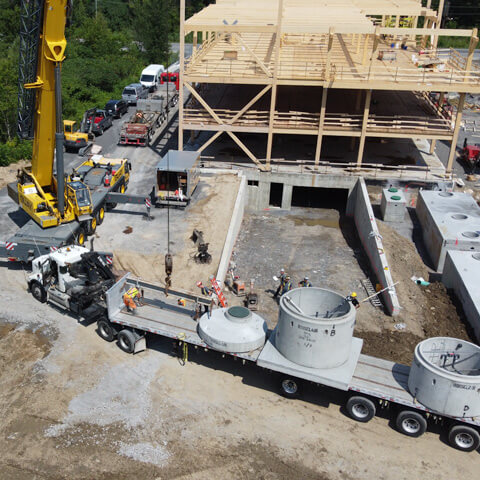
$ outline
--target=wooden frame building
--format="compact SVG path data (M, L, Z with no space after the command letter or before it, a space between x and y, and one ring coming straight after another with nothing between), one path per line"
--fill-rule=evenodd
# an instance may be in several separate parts
M356 167L362 168L366 138L430 139L432 154L437 140L448 140L451 146L446 174L451 174L466 93L480 93L480 69L472 63L474 50L478 42L477 30L449 30L439 28L443 4L441 0L438 13L430 8L430 0L385 0L219 0L185 21L185 1L181 0L180 49L181 86L191 93L191 101L183 107L183 88L180 89L179 149L183 148L184 131L208 131L213 135L199 148L201 152L225 132L261 170L271 171L273 141L279 135L306 135L316 137L316 146L311 168L317 169L322 160L322 147L326 136L350 137L351 146L357 148ZM469 53L465 57L453 49L437 49L439 36L469 37ZM239 137L247 133L265 134L265 156L252 152ZM448 92L459 92L457 115L444 104ZM183 58L185 36L191 33L193 37L193 54L187 59ZM230 93L219 99L218 92L222 85L228 87ZM415 106L400 108L407 100ZM383 98L381 110L377 98Z

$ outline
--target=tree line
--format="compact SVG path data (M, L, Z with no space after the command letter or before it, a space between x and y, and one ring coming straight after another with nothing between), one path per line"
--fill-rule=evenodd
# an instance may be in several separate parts
M124 87L130 83L138 81L140 73L145 66L151 63L168 65L176 60L169 50L169 42L178 41L179 19L179 0L78 0L74 0L70 25L66 30L67 43L66 56L62 69L63 119L80 120L85 110L96 106L101 108L109 99L120 98ZM18 0L0 0L0 86L0 165L5 165L31 156L31 142L20 142L16 136L17 100L17 89L19 50L20 9ZM204 8L211 0L187 0L187 17Z

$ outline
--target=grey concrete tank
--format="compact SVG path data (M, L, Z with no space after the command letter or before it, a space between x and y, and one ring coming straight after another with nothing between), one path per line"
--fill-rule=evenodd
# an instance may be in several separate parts
M480 347L464 340L445 337L436 337L422 341L416 346L408 383L409 390L417 401L429 409L441 413L458 417L471 417L480 415Z
M198 329L199 335L206 344L218 350L233 353L240 353L252 351L264 345L266 340L267 324L260 316L244 307L238 306L218 309L213 310L212 314L205 313L199 320Z
M275 339L275 345L282 355L291 361L300 365L316 368L331 368L341 365L346 362L349 357L356 315L355 309L342 295L330 290L314 287L310 288L297 288L281 296L278 322Z

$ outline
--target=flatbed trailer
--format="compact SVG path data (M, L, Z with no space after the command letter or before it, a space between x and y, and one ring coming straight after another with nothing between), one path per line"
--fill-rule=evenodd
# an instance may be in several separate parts
M128 273L106 293L108 319L102 319L98 331L102 338L111 341L118 337L119 347L127 353L136 353L146 348L146 333L160 335L174 340L179 347L185 344L208 351L212 350L258 366L280 375L280 392L289 399L298 396L303 381L307 381L345 391L347 396L346 409L353 419L365 423L375 416L377 409L389 408L396 412L396 425L400 432L412 437L418 437L426 431L428 422L441 422L449 428L449 440L453 447L470 452L470 444L457 441L463 434L480 436L480 419L473 417L454 417L430 410L416 400L408 389L409 366L404 365L360 353L362 340L355 339L350 360L353 364L350 377L346 372L350 368L316 369L294 364L281 355L275 347L275 330L269 331L265 345L251 352L235 353L221 351L205 343L197 332L198 305L210 305L210 298L171 290L165 295L165 290L162 286L130 279ZM144 292L141 305L135 313L128 312L122 302L122 292L134 285ZM179 306L176 301L180 296L194 306Z
M177 110L178 96L178 92L174 90L171 94L162 88L164 95L154 95L152 99L138 100L136 111L131 115L130 119L124 122L121 129L118 145L129 145L145 147L149 145L156 132L160 127L164 127L169 113L175 114Z

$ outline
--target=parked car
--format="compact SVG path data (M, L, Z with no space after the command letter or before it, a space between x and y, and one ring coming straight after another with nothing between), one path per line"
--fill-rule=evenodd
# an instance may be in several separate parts
M96 135L102 135L106 129L112 126L113 122L113 117L104 110L96 109L94 115L89 116L86 121L87 128L89 127L91 122L93 121L92 132Z
M148 90L139 83L133 83L124 88L122 95L122 99L129 104L136 105L138 99L146 99L148 96Z
M124 100L111 100L106 103L105 110L107 113L115 118L119 118L126 113L127 113L128 109L128 105L126 101Z

